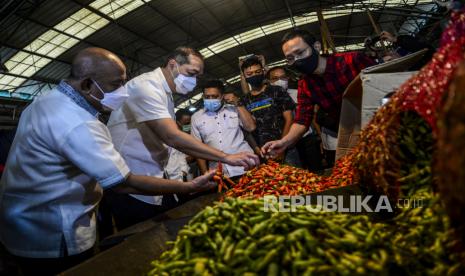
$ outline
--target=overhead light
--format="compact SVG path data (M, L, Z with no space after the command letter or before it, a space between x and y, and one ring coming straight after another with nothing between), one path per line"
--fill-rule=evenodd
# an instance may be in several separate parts
M197 110L197 109L192 103L190 99L189 101L189 105L188 110L191 112L193 112Z

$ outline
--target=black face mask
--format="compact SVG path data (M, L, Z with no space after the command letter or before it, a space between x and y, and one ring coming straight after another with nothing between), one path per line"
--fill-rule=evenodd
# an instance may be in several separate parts
M264 79L264 75L262 74L258 75L257 75L250 77L246 78L246 82L250 84L253 87L258 87L262 85Z
M305 58L296 60L292 66L297 70L302 73L305 74L311 74L314 72L318 65L318 55L313 47L311 47L312 51L311 55Z

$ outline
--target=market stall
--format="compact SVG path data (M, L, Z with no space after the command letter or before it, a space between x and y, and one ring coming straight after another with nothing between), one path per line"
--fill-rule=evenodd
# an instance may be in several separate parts
M148 275L208 275L212 274L257 275L295 275L321 273L332 275L370 274L408 274L459 275L463 272L463 255L458 237L451 226L458 223L450 222L440 198L433 188L438 184L433 178L433 171L439 175L443 173L436 163L443 164L436 156L437 134L442 122L437 120L443 110L443 97L449 93L455 95L459 80L455 80L450 92L448 87L454 79L455 70L464 59L463 48L464 43L465 19L462 13L454 13L449 27L444 33L441 47L427 66L401 86L386 106L381 108L360 135L360 142L348 155L340 159L332 176L320 179L281 165L270 163L250 172L228 191L225 202L206 209L197 215L179 233L173 247L152 263L153 268ZM308 212L304 206L293 212L264 212L261 198L266 195L295 195L348 184L340 176L334 177L341 170L346 178L349 172L355 173L349 181L358 181L367 193L386 195L392 203L403 198L423 200L421 205L398 210L392 219L378 221L364 214L345 214L330 212ZM450 211L452 218L460 218L461 211ZM461 198L447 193L449 200ZM441 182L442 186L447 187L453 184ZM457 120L458 124L463 126L463 121Z
M463 120L454 120L449 116L459 116L450 109L464 100L457 93L463 83L463 70L454 71L465 61L463 51L465 27L465 17L460 13L453 13L451 24L444 34L442 44L430 63L400 87L389 102L379 110L361 134L359 143L346 156L339 159L331 175L322 176L271 161L248 172L236 183L223 176L219 165L217 176L220 194L201 197L173 210L153 221L146 231L136 234L124 242L64 274L68 275L109 273L116 274L185 275L351 275L396 274L459 275L464 273L464 254L460 240L462 233L458 234L453 228L462 229L462 213L450 207L451 202L461 203L461 196L451 196L450 190L461 191L462 187L450 187L451 175L462 184L463 178L456 166L447 166L450 156L458 164L463 164L463 157L451 150L455 139L463 139ZM338 195L345 201L356 195L386 196L393 209L390 216L381 217L359 211L346 213L309 209L315 202L307 202L290 212L264 211L266 205L278 211L283 202L268 201L270 196L296 196L300 195ZM396 205L402 199L408 199L412 203L408 207ZM437 146L446 148L447 156L437 154ZM433 176L433 172L439 176L439 183ZM439 185L443 199L436 191ZM448 102L444 106L443 97L448 97Z

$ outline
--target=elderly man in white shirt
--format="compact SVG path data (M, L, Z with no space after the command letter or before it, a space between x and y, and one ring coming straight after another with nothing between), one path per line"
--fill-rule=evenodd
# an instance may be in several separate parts
M169 157L168 146L194 157L217 161L236 166L242 166L247 170L259 163L258 157L248 152L241 152L234 154L228 154L204 144L178 129L175 119L173 93L184 95L192 91L196 85L196 77L203 73L204 62L201 53L189 47L178 47L167 59L164 65L150 72L141 75L129 81L126 86L130 95L126 103L118 110L112 113L108 123L108 127L117 150L121 153L131 170L140 174L162 177ZM175 205L173 196L152 197L133 195L124 198L113 198L110 194L108 198L116 224L122 226L127 226L148 219L170 207ZM124 203L124 208L119 207Z
M99 48L89 48L80 52L73 61L70 78L63 81L47 95L38 98L23 111L14 141L10 150L5 169L0 182L0 241L9 252L15 256L21 267L23 275L53 275L90 257L96 238L96 219L95 210L102 196L102 189L112 189L120 193L134 193L156 195L171 193L188 193L210 189L216 185L208 180L213 176L214 171L190 182L182 182L132 174L122 157L114 148L108 129L98 118L101 113L117 108L126 100L127 94L123 85L126 80L125 66L117 56L106 50Z
M204 108L195 113L192 117L191 122L191 135L200 141L210 146L227 153L232 154L239 152L248 152L253 153L253 151L244 138L243 130L250 132L254 131L256 127L255 120L245 107L240 106L240 101L236 102L223 103L224 84L219 80L210 80L205 83L203 87L203 92ZM232 166L227 164L223 167L224 173L230 177L236 177L244 174L244 169L239 166ZM201 172L207 172L207 165L205 159L197 159ZM209 168L214 170L217 166L217 162L209 162Z

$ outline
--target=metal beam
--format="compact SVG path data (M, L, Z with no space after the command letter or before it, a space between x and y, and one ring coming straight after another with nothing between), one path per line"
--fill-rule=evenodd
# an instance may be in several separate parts
M349 35L350 28L352 21L352 16L355 3L353 2L352 4L351 11L348 21L349 21L346 28L346 37L344 41L344 44L347 44L347 38Z
M227 31L226 34L233 38L239 45L239 47L243 50L245 54L249 54L248 53L244 46L232 35L232 31L220 21L218 17L204 4L202 0L198 0L198 1L207 12L213 17L220 27Z
M158 47L166 51L166 52L170 52L172 50L167 47L159 43L140 34L135 30L127 27L119 23L114 19L98 10L92 7L87 4L84 4L77 0L70 0L73 2L82 7L87 9L100 16L111 22L111 23L128 32L142 40L157 46ZM146 3L145 0L144 3Z
M149 7L163 17L169 22L171 23L186 34L187 35L191 37L199 43L202 43L202 40L198 37L194 36L193 32L190 32L177 22L166 15L157 8L153 6L151 2L147 2L146 0L141 0ZM221 56L215 53L214 54L214 55L221 59L224 62L233 68L235 68L230 64ZM212 74L212 76L216 77L217 79L217 75Z
M279 55L279 54L274 47L273 44L269 38L269 37L260 26L260 28L264 35L265 39L268 43L273 52L277 55ZM256 16L253 12L252 10L248 5L246 0L242 0L242 1L246 7L246 8L253 18L256 18ZM258 25L260 24L255 24Z
M321 9L318 9L317 11L317 15L320 25L322 36L331 49L332 49L333 53L336 53L336 49L333 41L331 37L330 31L328 26L325 20Z
M45 55L31 51L12 45L7 42L3 42L3 40L0 44L5 47L10 48L15 50L24 52L28 54L35 55L40 57L45 58L52 60L58 61L68 65L71 65L71 63L62 59L58 58L51 58Z
M289 17L291 21L292 27L294 28L296 27L295 22L293 17L294 17L289 3L288 0L284 0L289 16Z
M398 16L403 17L415 17L413 18L427 19L440 20L443 18L431 16L425 16L412 14L408 14L399 12L395 13L397 12L378 11L374 10L373 13L380 13L385 14Z
M33 23L45 28L70 37L80 41L80 42L84 42L94 47L102 47L99 45L97 45L93 43L86 39L82 39L77 37L73 35L71 35L63 31L57 29L52 26L48 26L43 23L31 18L24 18L20 16L23 20L26 20ZM119 52L115 52L115 54L128 60L132 60L137 62L147 67L151 68L152 66L148 64L142 62Z
M33 75L34 76L27 77L20 75L8 72L3 72L5 73L1 73L0 75L7 75L11 76L25 79L30 80L47 83L56 84L60 81L58 80L52 79L44 77L37 76Z

